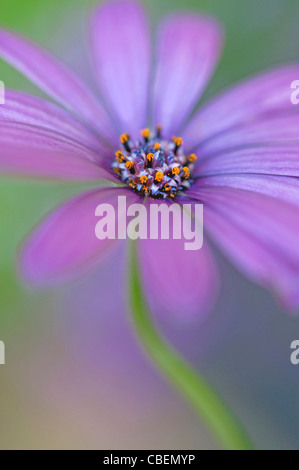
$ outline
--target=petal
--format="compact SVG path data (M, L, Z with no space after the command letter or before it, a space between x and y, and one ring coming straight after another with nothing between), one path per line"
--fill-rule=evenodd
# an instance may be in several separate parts
M24 124L5 121L0 121L0 146L1 150L0 157L0 171L10 173L21 174L51 178L83 180L90 179L98 180L104 178L114 181L114 176L108 168L106 160L90 149L64 136L47 129L42 129L35 126Z
M6 121L25 124L51 130L86 146L98 152L102 155L111 156L111 150L104 146L96 133L92 131L71 114L59 106L51 102L19 91L11 90L6 90L5 95L5 105L0 106L0 126L2 121Z
M0 56L18 70L29 79L50 96L84 119L93 127L100 131L103 136L109 140L114 139L114 131L107 115L103 108L88 88L75 73L48 52L32 42L11 32L1 29L0 32Z
M294 145L281 143L282 144L264 145L253 145L248 147L231 149L216 152L208 157L200 159L194 171L194 175L202 176L230 174L245 174L249 173L275 175L299 176L299 144Z
M299 205L299 178L297 177L282 175L273 175L249 173L235 173L231 174L217 175L199 178L190 191L188 195L194 195L199 190L207 188L230 188L243 189L256 192L256 193L268 195L290 203Z
M176 15L167 19L162 26L158 40L158 47L157 68L154 89L154 116L155 122L161 124L167 136L176 133L202 94L217 64L220 55L222 44L222 31L220 25L213 19L204 16L188 15Z
M294 64L277 68L266 72L235 85L215 98L197 113L191 121L184 133L184 139L188 146L188 152L205 143L207 139L212 139L224 133L258 121L260 122L266 118L270 119L283 116L288 113L295 113L295 107L291 102L291 84L294 79L299 76L299 66Z
M194 251L185 250L185 239L151 239L148 235L147 239L138 240L138 251L141 270L144 280L144 286L149 302L153 309L162 312L171 318L175 317L181 321L188 321L196 317L202 318L207 314L213 303L218 292L218 271L206 238L201 249ZM148 231L150 226L150 217L148 223Z
M298 206L293 205L272 197L245 190L213 187L214 188L204 188L199 192L197 197L205 204L205 228L221 247L238 268L253 280L274 291L288 308L299 308L299 252L298 235L299 225Z
M284 144L299 143L299 135L298 131L299 125L299 107L293 106L292 114L281 117L275 117L275 114L268 116L262 120L257 120L252 122L237 126L210 139L208 139L198 146L198 152L201 160L212 157L217 153L222 153L242 149L246 147L262 145Z
M299 148L298 139L292 139L298 135L299 116L293 116L289 118L283 118L280 127L273 126L269 134L272 144L262 142L266 135L260 135L260 143L229 148L218 150L205 157L201 157L194 171L194 175L197 175L197 179L191 188L190 195L204 187L221 187L245 189L275 197L293 204L299 204ZM244 138L254 138L260 131L251 127L246 134L243 129ZM260 124L261 132L265 129L264 122ZM290 140L285 138L288 133Z
M98 218L95 215L95 209L100 204L111 204L116 208L118 195L126 195L129 202L136 200L136 195L131 191L112 188L93 190L77 197L64 204L47 217L44 221L33 233L22 248L20 261L22 273L29 282L41 284L64 280L99 262L107 252L108 248L114 245L115 240L100 240L96 238L95 229Z
M102 93L120 121L120 131L130 133L137 137L140 129L147 125L147 111L150 63L150 46L148 26L143 10L137 2L133 1L122 0L109 2L100 5L94 14L92 24L92 45L96 72Z

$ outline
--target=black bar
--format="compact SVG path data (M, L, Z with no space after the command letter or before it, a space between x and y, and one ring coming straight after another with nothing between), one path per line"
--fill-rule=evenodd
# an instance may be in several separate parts
M194 466L203 463L203 458L202 451L194 450L195 451L150 450L145 451L141 450L113 450L109 451L103 450L40 450L36 451L32 450L17 450L19 451L8 450L7 452L14 455L9 456L9 462L12 463L16 460L21 460L23 465L27 460L31 465L37 461L42 465L45 457L47 465L56 465L62 463L67 459L68 467L73 463L79 464L81 456L84 461L84 467L88 466L89 469L96 468L106 468L112 466L131 468L139 468L142 466L152 467L157 465ZM84 452L84 456L79 454ZM47 456L43 455L47 452Z

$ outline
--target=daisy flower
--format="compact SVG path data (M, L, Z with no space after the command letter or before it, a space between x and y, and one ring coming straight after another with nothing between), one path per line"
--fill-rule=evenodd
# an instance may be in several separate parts
M195 252L184 251L184 240L138 240L138 255L146 293L156 308L184 318L207 311L217 291L218 273L207 237L211 237L237 267L249 278L271 289L288 308L297 308L299 303L299 245L298 241L299 169L298 108L290 103L290 83L299 76L299 66L295 64L281 66L235 85L204 105L190 117L206 87L220 57L223 41L222 29L218 22L210 17L193 14L177 13L165 19L159 29L156 49L152 55L148 23L143 10L134 0L102 3L93 13L89 31L95 76L100 92L96 96L74 72L36 44L9 31L0 30L0 55L54 100L49 101L17 91L6 90L6 104L0 107L0 171L40 177L99 182L99 187L71 199L47 217L28 239L22 249L20 259L22 272L30 282L45 284L62 280L100 262L110 248L127 241L98 240L95 236L95 207L102 203L117 204L118 195L126 195L128 203L143 202L151 204L166 200L168 204L190 202L204 204L204 223L206 235L203 248ZM103 188L103 180L116 184Z

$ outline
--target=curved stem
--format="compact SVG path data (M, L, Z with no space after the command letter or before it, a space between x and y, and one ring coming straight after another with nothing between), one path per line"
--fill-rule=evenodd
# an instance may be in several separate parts
M233 450L251 450L252 446L249 439L234 415L208 382L177 352L173 348L160 334L154 324L146 302L141 283L136 251L135 243L131 242L130 272L129 283L129 297L132 322L143 347L153 362L168 380L183 396L208 426L223 448Z

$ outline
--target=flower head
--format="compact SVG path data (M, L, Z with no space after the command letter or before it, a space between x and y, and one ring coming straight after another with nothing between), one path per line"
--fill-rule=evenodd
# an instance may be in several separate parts
M190 161L190 156L186 156L182 149L183 142L181 138L175 138L170 141L162 139L162 127L158 126L155 136L152 137L149 129L142 130L141 133L143 140L132 141L129 134L125 134L121 136L120 140L123 145L124 149L116 152L116 158L112 165L114 171L122 182L128 184L131 189L141 196L147 195L154 199L164 199L168 198L173 199L179 191L183 191L190 188L192 182L190 175L193 169L194 154Z
M132 203L142 200L151 205L156 198L180 203L186 199L192 203L204 203L205 229L243 273L275 291L288 307L298 307L299 246L298 241L299 170L298 111L290 102L289 85L299 75L299 66L292 64L274 69L236 85L205 105L187 122L188 118L205 88L220 56L223 34L218 22L208 17L188 14L172 15L163 22L159 31L155 70L151 81L152 72L150 38L146 17L140 5L136 1L122 0L101 4L93 14L91 28L92 49L97 82L106 102L104 107L76 74L38 46L10 32L0 30L0 55L29 78L63 107L39 98L16 91L7 91L6 104L0 107L0 170L54 178L106 180L118 184L114 187L97 189L78 196L53 212L31 236L22 250L22 271L34 282L47 282L59 279L100 261L109 246L117 245L110 240L99 242L94 235L94 209L101 201L116 204L118 194L125 194ZM161 309L184 316L207 310L217 289L217 270L206 239L203 249L194 253L184 251L182 240L138 240L142 272L151 298Z

